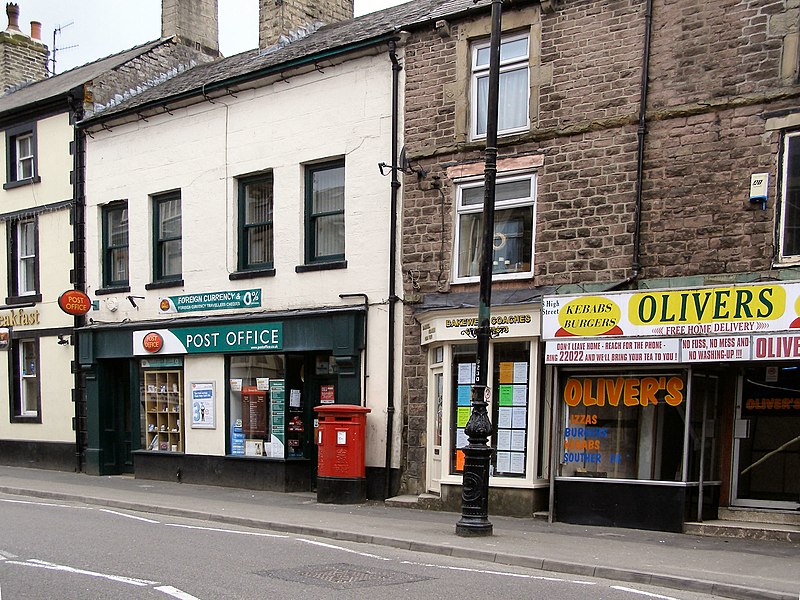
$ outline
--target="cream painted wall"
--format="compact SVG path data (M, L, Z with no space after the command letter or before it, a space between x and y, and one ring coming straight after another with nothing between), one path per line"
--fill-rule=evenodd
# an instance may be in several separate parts
M367 464L383 467L386 439L388 279L391 178L380 175L377 164L391 161L391 62L385 53L302 75L260 89L239 91L230 96L130 123L92 132L87 141L87 226L89 295L101 286L101 206L115 200L128 200L130 229L130 294L145 297L135 310L122 294L97 296L101 308L88 316L99 321L175 319L175 315L160 315L157 309L160 298L174 295L256 288L261 288L263 312L360 304L361 299L341 299L338 294L367 293L370 302L365 399L372 412L368 419ZM345 161L346 269L296 273L295 266L304 264L304 165L341 156ZM274 179L275 277L231 281L228 276L236 270L237 234L237 177L271 169ZM180 189L183 219L183 288L144 290L152 278L151 194ZM402 311L397 309L395 432L401 431L400 394ZM218 453L216 445L202 437L187 442L188 451ZM398 464L400 441L396 433L394 464ZM206 311L201 314L209 318L230 311ZM398 268L396 291L402 293L401 273Z
M72 169L72 157L70 153L70 144L73 140L73 130L69 122L67 112L39 120L36 125L38 174L42 178L39 183L6 190L3 193L3 213L12 212L33 206L40 206L72 199L72 188L70 182L70 173ZM6 164L7 151L6 144L1 143L3 164ZM3 179L5 182L5 171L3 171Z
M39 338L39 379L41 399L41 423L11 423L9 401L11 386L18 386L18 381L9 382L9 361L12 356L10 352L0 352L0 397L7 399L0 403L0 439L57 442L74 442L75 435L72 429L74 410L72 395L74 380L70 367L73 356L73 346L59 345L57 336L49 335ZM21 309L25 315L39 315L37 324L13 326L15 332L29 332L32 337L44 329L72 327L73 318L59 309L57 302L60 294L73 287L70 281L70 271L73 266L73 255L69 252L72 233L70 211L68 207L38 214L39 290L43 299L33 307ZM70 175L73 160L68 147L74 136L67 113L38 120L37 133L38 172L41 182L1 191L4 213L33 209L73 199ZM8 281L8 260L0 261L0 281ZM4 239L9 238L7 228L14 222L1 222L0 235ZM10 317L20 309L0 311L0 317ZM6 144L0 145L4 162L6 157ZM11 291L6 289L5 294L12 295Z

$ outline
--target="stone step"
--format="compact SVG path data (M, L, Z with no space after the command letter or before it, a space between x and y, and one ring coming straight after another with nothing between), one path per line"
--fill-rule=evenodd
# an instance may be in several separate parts
M717 511L719 520L745 522L764 523L790 525L800 526L800 510L793 511L771 510L761 510L734 507L730 508L721 508Z
M685 534L717 537L777 541L795 543L800 543L800 526L783 524L760 523L745 521L719 520L710 520L703 522L688 522L684 524L683 530Z
M431 510L441 510L441 497L436 494L428 493L417 495L402 495L386 499L385 502L386 506L404 508L413 508Z

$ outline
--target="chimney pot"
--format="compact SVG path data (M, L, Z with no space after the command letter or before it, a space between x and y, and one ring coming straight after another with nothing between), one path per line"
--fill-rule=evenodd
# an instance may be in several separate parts
M8 20L8 29L19 30L19 26L18 22L19 16L19 6L15 3L7 3L6 9Z
M35 21L30 21L31 29L31 38L35 40L41 41L41 29L42 25L41 22Z

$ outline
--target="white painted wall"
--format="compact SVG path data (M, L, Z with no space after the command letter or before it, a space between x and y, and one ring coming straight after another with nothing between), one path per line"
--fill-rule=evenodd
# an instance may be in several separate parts
M130 294L145 297L135 310L123 296L99 295L100 308L87 316L105 322L174 319L175 315L159 315L157 309L160 297L227 290L262 288L262 312L360 304L360 299L342 300L339 293L365 293L370 299L367 370L365 397L372 412L368 419L367 464L383 467L385 451L387 366L386 347L391 179L380 175L377 164L391 161L391 63L386 52L279 82L182 109L178 109L129 124L93 131L87 142L87 226L89 295L101 286L101 225L99 221L102 205L115 200L128 200L130 227ZM296 274L295 266L304 264L304 164L340 157L345 159L345 187L346 269ZM275 277L230 281L228 275L236 270L237 234L237 176L272 169L274 180ZM183 218L183 288L144 290L152 277L151 225L151 194L180 189ZM220 438L187 440L187 450L213 454L224 453L224 432ZM402 310L397 309L397 390L400 378ZM396 425L399 432L400 399L398 391ZM201 314L210 317L227 311L208 311ZM398 269L398 294L403 289ZM119 305L115 313L109 310L110 303Z

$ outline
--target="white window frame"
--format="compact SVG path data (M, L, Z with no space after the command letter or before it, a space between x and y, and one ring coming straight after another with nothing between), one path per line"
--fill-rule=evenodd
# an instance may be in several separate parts
M36 176L35 170L34 149L34 141L32 132L18 135L14 138L16 161L16 181L22 181L30 179ZM22 154L21 141L28 140L28 153ZM30 174L25 175L25 165L29 163Z
M17 277L15 293L19 296L37 295L36 282L36 266L37 258L36 253L37 249L36 236L36 221L31 219L17 221L16 245L17 243ZM33 227L33 243L32 254L23 254L23 247L25 236L23 230L26 227ZM29 289L25 286L27 270L30 269L33 280L33 287Z
M495 215L501 211L509 209L530 207L531 213L531 225L530 270L512 273L496 273L492 275L493 280L530 279L533 275L535 258L534 251L536 236L536 199L537 177L535 173L526 173L496 178L496 186L508 183L524 180L530 180L530 196L507 200L495 200ZM459 271L460 257L462 248L461 231L461 216L483 212L483 203L471 205L464 205L463 193L466 189L483 187L483 178L457 182L455 221L453 233L454 243L454 250L452 262L452 270L453 284L480 282L480 275L460 276Z
M494 370L495 344L506 342L529 342L529 380L526 451L525 477L510 477L491 474L489 483L490 487L501 488L534 488L544 485L538 474L537 465L540 459L539 438L540 434L538 415L540 410L539 393L539 347L538 338L521 337L495 340L490 343L487 367L490 379ZM451 425L453 417L452 376L453 346L471 343L470 340L444 343L444 365L429 365L428 378L428 385L433 387L435 376L443 366L444 382L441 455L442 461L441 484L457 485L463 481L463 474L450 472L450 455L456 443ZM492 414L491 403L487 409Z
M530 130L530 35L526 33L510 36L506 36L501 39L501 49L500 74L501 78L504 73L525 69L527 82L525 89L525 108L526 116L524 125L501 130L498 122L498 135L505 135ZM478 65L479 51L489 48L491 42L487 40L473 44L471 51L470 107L470 135L473 140L486 138L486 132L478 133L478 80L489 76L489 63ZM516 41L526 39L527 52L523 55L517 56L504 60L502 56L502 45ZM501 108L503 99L499 97L499 101Z
M781 163L782 171L780 197L780 223L778 233L778 239L779 251L777 260L782 265L795 265L800 264L800 254L785 255L786 238L785 233L787 209L787 195L789 179L789 143L792 138L800 138L800 130L795 132L787 133L784 137L782 148L782 159ZM796 210L800 213L800 205ZM797 152L800 153L800 147Z
M14 393L16 397L12 419L32 419L40 418L41 395L39 378L38 378L40 358L38 341L34 339L21 339L16 342L14 351L19 377L16 389ZM25 349L27 345L33 349L33 358L32 363L26 366L25 361L26 356ZM28 391L32 391L33 397L29 396Z

